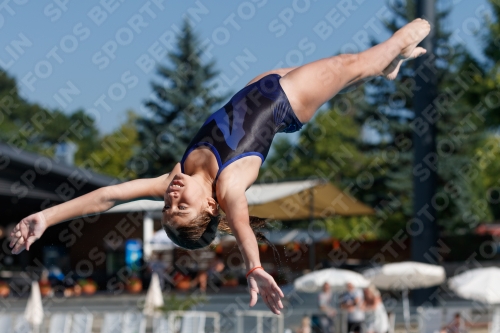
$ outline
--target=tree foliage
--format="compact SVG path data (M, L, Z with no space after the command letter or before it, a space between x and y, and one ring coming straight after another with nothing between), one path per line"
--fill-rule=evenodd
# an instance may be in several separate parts
M398 208L387 220L386 229L390 236L413 216L413 176L425 177L425 169L432 168L437 170L437 193L433 199L433 203L438 213L438 222L442 229L452 231L461 227L469 227L467 216L481 216L484 220L490 217L482 211L477 204L484 196L484 189L478 179L470 176L467 171L470 159L483 137L484 127L480 117L470 112L476 106L471 98L474 88L482 74L482 69L469 53L464 46L452 42L450 32L445 29L445 21L452 7L445 8L442 1L438 1L438 11L435 29L434 52L429 56L434 58L437 81L437 97L424 114L436 121L437 139L437 151L435 155L428 156L423 165L413 165L413 143L421 126L413 111L413 94L415 90L415 76L421 74L410 61L403 65L397 80L393 81L378 79L368 84L365 88L366 97L361 104L356 105L356 118L362 126L375 131L375 140L362 142L359 148L377 160L377 168L370 168L379 185L368 190L373 196L372 206L384 201ZM394 15L392 20L387 23L387 28L393 32L415 18L415 1L392 1L390 5Z
M486 202L492 212L494 220L500 220L500 181L498 175L500 168L500 135L499 131L500 119L500 15L500 5L497 1L489 0L492 16L488 16L489 11L485 12L484 17L486 29L481 29L477 35L482 42L483 50L483 54L486 60L483 66L485 74L480 77L477 84L469 94L469 98L473 100L484 117L484 123L486 124L487 136L477 148L471 162L471 172L476 172L477 177L482 180L482 184L486 190Z
M134 153L138 150L138 138L135 122L136 116L130 111L127 122L111 134L102 136L96 126L95 120L82 110L77 110L69 114L63 112L59 110L50 110L24 100L18 93L16 81L4 71L0 71L0 100L3 106L0 112L0 141L23 150L29 151L51 157L55 156L57 144L70 142L78 146L73 160L77 166L83 166L97 172L124 179L136 178L136 174L130 169L128 162Z
M354 108L343 109L333 106L321 111L301 130L297 141L293 143L284 137L278 137L273 144L273 152L267 159L259 175L259 180L263 182L277 182L275 181L315 178L326 180L335 184L346 192L356 197L360 196L362 187L370 186L371 180L370 175L364 174L363 170L367 167L369 160L357 147L357 141L361 139L359 126L354 120ZM325 219L325 227L327 231L339 238L375 237L375 232L366 233L366 228L359 228L363 223L363 217L333 217ZM308 228L309 221L294 221L289 223L285 223L283 227L298 228Z
M260 181L267 181L277 179L302 179L310 177L327 179L336 183L348 186L351 180L360 174L366 162L364 157L355 146L359 136L359 127L354 121L352 112L344 115L338 108L329 108L318 113L301 131L297 142L293 144L283 137L279 137L273 145L273 153L267 159L260 176Z
M486 70L468 51L465 46L452 41L451 34L444 26L451 9L444 1L438 1L437 23L433 28L435 32L434 52L431 56L435 59L438 95L427 114L437 120L437 154L428 157L423 166L415 168L413 160L413 141L419 125L413 110L413 100L415 88L415 76L421 74L411 61L404 63L396 81L389 81L383 78L375 79L352 93L337 96L330 101L330 114L336 111L347 115L337 121L341 126L333 127L327 124L332 120L321 113L301 132L298 144L281 141L275 145L275 155L271 156L261 179L270 178L270 169L274 169L274 175L305 177L326 175L334 183L376 209L378 213L372 220L379 228L374 231L378 237L390 237L403 228L413 214L413 177L426 168L437 168L437 194L433 199L438 215L438 222L443 230L454 233L457 229L474 227L477 223L491 220L491 214L484 204L487 193L487 186L491 186L478 171L480 160L474 156L489 153L480 150L485 141L486 115L478 106L487 91L481 82ZM393 13L391 21L386 22L386 28L392 33L416 17L415 1L395 0L387 3ZM344 234L355 225L362 223L360 219L346 219L338 218L334 221L341 224L328 229L335 234ZM319 125L330 129L324 139L316 140L307 132ZM342 149L347 147L352 158L342 166L329 162L342 156ZM496 33L488 38L492 41L498 41L500 28L492 23L489 28ZM486 50L496 57L499 48L490 48Z
M77 154L80 158L89 154L99 145L99 133L93 119L82 110L78 110L68 115L58 110L50 110L24 100L19 94L15 80L4 71L0 71L0 101L2 101L3 107L0 113L0 140L21 149L39 153L49 156L53 156L56 144L71 141L79 146Z
M127 120L116 130L109 134L102 137L98 148L91 153L94 160L99 162L96 171L125 180L138 178L135 169L131 164L134 155L140 151L140 144L138 138L138 133L136 123L138 116L130 109L127 113Z
M142 154L148 161L147 167L139 172L144 176L153 176L169 172L180 159L190 141L204 121L218 104L226 98L217 96L213 92L214 87L211 81L217 74L214 62L202 63L203 50L188 20L185 20L181 32L177 38L176 49L167 54L168 64L159 66L157 71L160 81L152 82L151 86L155 97L146 102L147 107L151 112L151 116L138 119L139 131L139 139L147 155Z

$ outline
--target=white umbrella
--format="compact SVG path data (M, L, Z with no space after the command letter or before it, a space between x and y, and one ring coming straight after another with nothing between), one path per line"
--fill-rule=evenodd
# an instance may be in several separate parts
M149 287L147 292L144 306L143 313L148 316L156 316L160 314L160 311L156 308L163 306L164 302L158 274L157 273L153 273Z
M43 323L44 314L41 296L39 285L37 281L32 281L31 293L28 299L27 305L25 311L24 316L28 323L33 327L35 331L38 331L39 327Z
M171 249L173 249L176 245L172 242L163 229L159 229L161 230L156 231L151 239L150 244L159 248L161 247L162 248L166 250Z
M435 286L444 282L446 278L444 268L440 266L417 262L408 261L406 262L394 263L386 264L380 267L369 269L364 272L364 276L368 278L377 288L385 290L398 290L402 291L403 299L403 313L405 320L406 329L409 330L409 309L408 290Z
M451 290L455 292L460 297L474 300L489 304L500 304L500 268L494 267L490 267L488 268L479 268L466 271L449 279L448 284Z
M368 278L377 288L385 290L399 290L424 288L438 285L444 282L446 275L443 267L424 263L407 261L409 262L392 263L384 265L380 267L369 269L364 272L364 276Z
M311 272L298 278L294 282L294 287L296 291L312 292L319 292L324 284L324 283L328 283L333 291L340 291L345 290L345 287L348 282L352 283L357 288L366 288L371 283L362 275L353 271L341 269L329 268Z

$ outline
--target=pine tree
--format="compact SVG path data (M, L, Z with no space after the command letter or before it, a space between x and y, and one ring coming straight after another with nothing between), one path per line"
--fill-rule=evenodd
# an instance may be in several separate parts
M476 155L478 161L476 171L480 171L482 180L487 193L487 201L490 209L493 215L493 220L500 221L500 207L499 203L500 193L500 183L498 175L498 171L500 166L500 138L499 134L500 116L500 100L499 96L500 76L500 3L495 0L490 0L491 11L492 17L485 16L485 29L481 29L479 36L482 42L483 54L487 61L484 63L485 75L481 77L479 84L475 85L468 93L468 97L475 102L476 105L481 105L484 112L484 121L487 125L487 137L477 150Z
M483 43L483 53L487 61L485 65L487 73L487 75L483 77L477 91L475 91L479 97L484 97L489 94L492 96L489 105L487 107L487 121L490 127L497 127L500 123L500 106L498 102L498 94L494 92L497 90L500 84L500 60L500 3L494 0L489 0L492 11L493 17L486 17L486 29L482 29L483 33L481 35Z
M214 68L214 61L203 65L202 58L203 52L188 20L185 20L177 41L177 49L166 54L169 61L169 66L159 66L157 72L162 82L155 82L151 84L155 99L147 100L146 105L152 113L151 117L142 118L138 120L139 139L143 148L143 159L148 161L147 166L137 172L142 176L153 176L163 174L170 171L181 158L184 151L192 138L216 105L227 97L216 96L213 92L215 87L210 82L218 73Z
M443 24L451 9L443 7L442 2L438 1L438 9L436 21L434 54L436 63L438 95L433 107L437 112L437 156L438 190L435 203L438 208L438 220L442 228L451 231L459 227L471 227L466 217L473 215L482 219L488 219L488 214L481 211L477 206L478 201L484 193L480 180L465 176L467 165L481 137L480 124L474 121L467 122L473 103L466 95L481 74L481 70L463 46L451 42L449 32L444 29ZM353 99L357 110L356 118L363 128L371 133L371 139L362 141L358 147L371 159L369 171L374 175L374 186L365 191L365 199L372 205L388 211L383 228L386 236L392 236L396 231L401 229L413 214L412 198L413 194L413 176L416 171L413 165L413 131L418 130L414 119L412 86L416 72L411 61L402 66L397 80L391 81L381 78L365 85L364 98ZM394 15L392 20L385 25L392 33L415 18L415 1L391 1L389 5ZM427 165L433 167L436 159L429 159Z

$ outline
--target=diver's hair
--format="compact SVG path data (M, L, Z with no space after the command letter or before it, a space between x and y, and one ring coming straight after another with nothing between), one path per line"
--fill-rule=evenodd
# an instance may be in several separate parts
M207 228L207 227L213 218L217 218L219 222L217 229L222 232L228 234L232 234L231 230L227 221L225 215L219 215L215 217L207 212L203 212L192 220L185 226L175 228L176 237L191 241L196 241L200 239ZM251 216L249 217L250 225L258 242L270 243L259 229L266 227L267 219ZM205 244L208 246L212 244Z
M259 230L266 226L268 220L266 219L253 216L249 216L250 227L251 227L255 235L258 242L267 243L269 242L262 232ZM219 223L218 230L224 233L232 234L231 230L226 219L224 215L219 215Z

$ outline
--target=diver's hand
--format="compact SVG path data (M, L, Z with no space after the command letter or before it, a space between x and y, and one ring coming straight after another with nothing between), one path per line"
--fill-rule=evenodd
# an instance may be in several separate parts
M21 220L16 226L13 230L10 235L11 241L9 245L12 249L12 254L18 254L25 249L29 250L30 246L38 239L39 239L47 227L46 219L42 212L38 212L27 217Z
M252 307L257 303L258 296L256 295L260 294L264 302L272 312L278 315L280 314L280 309L283 309L283 305L280 299L284 297L283 293L274 280L271 275L270 275L262 269L257 269L250 273L247 279L249 287L249 291L251 298L249 306Z

